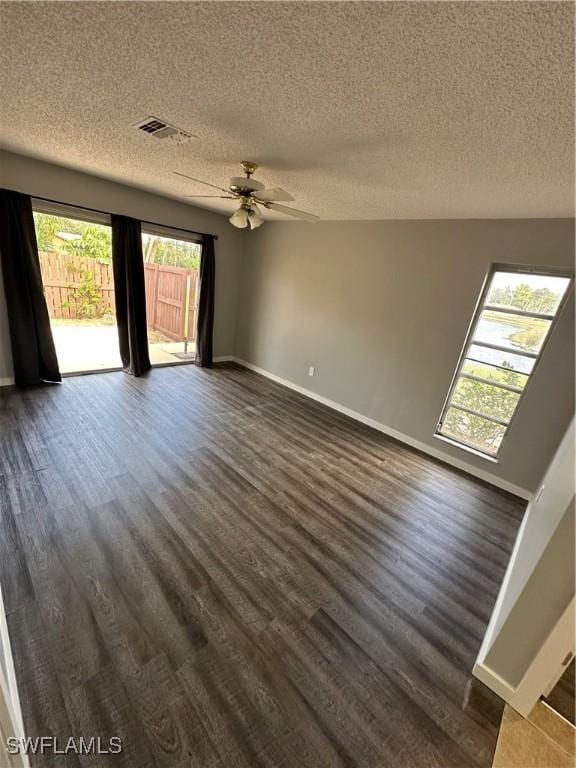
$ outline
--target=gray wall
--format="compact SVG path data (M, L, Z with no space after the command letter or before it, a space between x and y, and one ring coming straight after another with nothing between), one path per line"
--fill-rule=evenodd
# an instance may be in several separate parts
M216 245L217 275L216 280L214 350L216 356L229 355L233 353L240 270L242 263L243 232L232 227L225 217L154 194L16 154L0 151L0 186L31 194L148 220L169 226L176 226L219 235ZM6 324L4 292L0 281L0 381L12 375L11 356Z
M498 465L441 442L432 437L482 284L491 262L562 266L573 265L573 220L535 220L482 220L367 222L271 223L249 234L239 307L236 355L242 359L371 418L415 440L531 492L538 485L568 425L573 410L574 362L573 296L564 311L502 449ZM317 367L314 379L306 375L311 364Z
M248 235L231 227L226 218L161 196L7 152L0 152L0 185L37 195L156 221L218 234L215 339L215 356L231 354L356 411L439 452L529 491L535 490L569 422L573 409L574 365L573 298L565 310L501 452L500 463L494 464L432 438L484 276L491 261L561 266L572 265L574 241L572 220L344 222L323 222L316 225L270 222ZM0 382L11 374L11 359L7 335L4 294L0 283ZM317 366L315 378L306 376L309 365Z

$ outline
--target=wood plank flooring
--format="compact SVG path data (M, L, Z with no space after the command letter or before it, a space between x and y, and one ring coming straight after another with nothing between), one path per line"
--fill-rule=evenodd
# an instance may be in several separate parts
M158 369L142 380L115 373L68 379L61 385L23 391L0 390L0 575L28 736L121 737L124 751L116 756L36 756L32 765L196 768L321 767L394 768L490 767L503 708L498 699L470 675L523 512L523 502L448 467L232 363L207 371L190 366Z
M576 706L575 702L576 694L576 677L575 673L576 663L573 659L556 685L545 699L550 706L573 725L576 725Z

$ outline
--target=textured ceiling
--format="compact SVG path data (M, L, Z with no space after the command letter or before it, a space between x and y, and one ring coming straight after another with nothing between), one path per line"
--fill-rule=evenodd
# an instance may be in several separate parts
M295 196L295 206L335 219L573 216L574 173L573 2L496 2L127 2L3 2L0 7L1 105L0 142L9 149L176 197L210 190L171 175L176 169L221 185L239 172L238 161L249 158L264 166L257 175L269 186L282 186ZM158 115L199 137L185 146L166 146L130 127L146 115ZM197 202L215 210L230 210L228 201Z

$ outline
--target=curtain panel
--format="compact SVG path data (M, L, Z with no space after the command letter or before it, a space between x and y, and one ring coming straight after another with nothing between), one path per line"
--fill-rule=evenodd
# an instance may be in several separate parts
M202 242L202 250L199 277L199 294L196 345L196 364L202 367L211 367L213 360L213 337L215 282L215 253L213 236L204 236Z
M112 215L112 249L116 312L119 340L120 354L125 372L135 376L141 376L151 368L148 347L146 313L145 279L142 246L141 225L139 221L124 216Z
M61 378L51 330L49 316L44 294L31 201L30 196L10 190L0 189L0 254L6 299L9 329L16 386L20 387L49 382L60 382Z

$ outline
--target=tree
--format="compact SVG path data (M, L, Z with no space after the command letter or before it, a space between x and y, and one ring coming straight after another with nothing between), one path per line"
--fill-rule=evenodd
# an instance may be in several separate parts
M84 222L63 217L40 213L34 213L36 233L39 251L73 255L91 258L103 263L111 263L111 231L109 227L103 225ZM64 239L58 236L62 234L77 236L72 239Z
M526 283L520 283L514 290L511 303L513 307L526 311L530 310L533 300L533 295L534 291Z
M101 288L95 284L95 279L94 272L90 270L76 270L69 267L69 272L80 271L80 283L73 283L68 286L72 291L72 297L61 306L73 309L76 317L84 319L91 319L107 313L111 311L111 307L102 307L102 303L103 297Z
M39 251L73 255L97 260L102 263L111 263L111 227L36 212L34 216ZM197 270L199 266L201 247L197 244L144 233L143 238L143 257L145 262ZM62 239L59 234L74 235L73 239Z
M64 250L69 254L94 259L100 262L111 263L111 252L112 246L110 228L99 225L87 224L81 229L80 238L64 243Z
M488 304L507 306L511 305L512 301L512 289L508 286L502 288L497 288L493 289L488 297Z
M37 241L39 251L46 252L53 250L53 244L60 227L60 220L56 217L38 213L34 213L34 217Z
M143 239L143 250L145 262L179 267L189 269L198 269L200 257L200 246L194 243L170 239L152 235L144 234Z
M513 289L509 286L496 288L491 291L488 300L489 304L505 306L522 310L541 313L551 313L554 309L558 301L558 295L553 291L546 287L534 289L525 283L521 283Z
M551 290L548 288L541 288L533 292L532 310L543 313L552 313L557 305L559 297Z
M504 370L490 366L488 370L485 366L467 361L463 372L485 380L480 381L463 377L459 380L453 395L453 403L479 413L488 415L508 422L513 414L520 395L514 392L490 385L490 381L522 389L525 385L526 377L512 369L510 363L503 362ZM449 408L443 426L448 432L480 447L489 450L497 445L503 433L503 427L496 423L457 408Z

